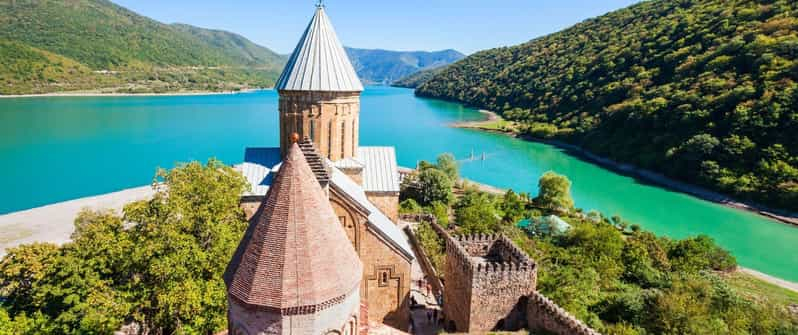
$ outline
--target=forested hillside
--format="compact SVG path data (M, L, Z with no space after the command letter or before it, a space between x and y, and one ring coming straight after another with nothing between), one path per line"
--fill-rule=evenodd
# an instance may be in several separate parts
M361 80L367 84L390 84L395 81L407 76L423 70L441 67L452 63L465 57L464 55L457 51L453 50L447 50L430 52L420 51L407 52L403 51L394 51L374 49L364 49L346 48L347 53Z
M502 113L506 118L525 122L527 133L537 137L561 139L581 145L596 153L729 193L744 199L759 201L776 207L798 210L798 30L798 1L655 0L638 4L576 25L563 31L536 39L519 46L482 51L451 66L416 91L418 95L455 100Z
M284 57L234 34L182 25L167 25L137 14L105 0L43 0L39 1L0 1L0 40L10 41L3 46L44 51L66 60L50 64L54 71L45 71L43 76L32 82L15 72L7 71L0 72L0 93L35 93L95 88L153 91L198 90L219 90L272 85L285 61ZM37 61L18 57L16 67L37 67ZM75 72L61 65L78 63L92 71ZM60 72L70 73L69 77L49 74Z
M416 88L422 85L433 78L435 76L443 72L446 67L442 66L443 67L439 67L431 69L426 69L401 78L391 83L391 86L409 88Z

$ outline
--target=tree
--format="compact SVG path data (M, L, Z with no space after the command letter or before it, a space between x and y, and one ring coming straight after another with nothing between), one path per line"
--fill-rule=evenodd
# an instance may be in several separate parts
M131 290L138 302L137 314L142 316L141 322L148 325L153 329L161 329L168 334L179 327L205 333L217 331L225 327L226 291L221 277L246 227L245 215L239 206L240 196L246 188L246 182L240 174L216 160L211 160L205 165L195 162L180 166L170 171L160 170L156 178L165 184L151 200L132 203L125 207L125 220L134 224L132 239L136 246L129 256L137 263L140 279L132 284Z
M526 204L521 196L517 194L511 190L508 190L505 194L502 199L501 206L501 210L503 213L503 222L510 224L514 224L520 220L525 217L526 211Z
M460 199L455 206L455 212L456 222L463 234L486 233L491 233L496 231L501 217L491 196L483 192L472 190L468 190Z
M221 276L246 227L243 211L239 208L239 197L246 188L246 180L238 173L214 159L204 165L196 162L181 165L171 171L159 170L154 187L157 191L151 200L134 202L125 206L123 218L112 212L83 211L76 219L72 241L60 247L48 244L34 244L11 249L0 265L0 293L7 298L15 329L26 328L26 332L56 334L109 334L131 319L155 333L183 333L210 334L226 328L226 293Z
M414 199L410 198L411 199L406 199L400 202L400 213L405 214L416 214L421 213L423 209Z
M449 178L452 182L456 183L460 179L459 172L459 168L456 159L453 154L449 153L445 153L437 156L437 161L435 167L445 173Z
M539 206L561 212L566 212L572 210L574 207L574 202L571 196L570 190L571 184L570 180L565 176L549 171L542 176L539 181L539 194L537 198L535 198L535 203Z
M668 255L671 260L673 266L676 270L681 271L694 273L702 270L712 270L727 271L736 268L736 259L727 251L717 246L711 237L704 235L699 236L679 241L669 250Z
M448 227L449 223L449 207L448 205L438 201L436 201L430 206L431 212L436 218L438 224L444 227Z
M416 175L406 179L403 183L401 197L404 199L413 199L419 204L426 207L436 201L447 204L451 202L453 196L452 191L453 183L445 173L436 169L424 169Z

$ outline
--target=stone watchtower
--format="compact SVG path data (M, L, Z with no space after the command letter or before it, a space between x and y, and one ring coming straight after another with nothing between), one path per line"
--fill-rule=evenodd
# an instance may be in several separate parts
M358 145L360 98L363 87L343 47L340 42L322 5L318 5L315 14L296 47L275 86L279 93L280 137L281 153L284 157L291 143L290 138L291 134L296 133L302 138L309 137L321 155L334 161L356 156Z
M326 195L298 144L294 143L288 147L286 156L270 188L243 237L224 275L228 299L228 329L230 335L282 334L358 334L358 323L360 319L360 294L363 266L332 208Z
M495 330L517 330L526 327L528 295L536 290L537 272L536 264L522 251L503 235L481 235L446 237L446 249L444 303L445 326L448 331L475 333L483 333Z

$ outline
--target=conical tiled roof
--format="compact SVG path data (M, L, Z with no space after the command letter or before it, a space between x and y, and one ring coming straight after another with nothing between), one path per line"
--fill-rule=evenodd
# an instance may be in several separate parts
M314 16L295 49L275 86L276 90L299 91L319 91L358 92L363 91L363 87L324 10L323 6L319 6Z
M256 307L288 311L292 313L317 311L335 304L360 285L362 273L362 265L355 251L299 146L294 142L260 208L253 218L225 274L225 281L230 295L242 303Z

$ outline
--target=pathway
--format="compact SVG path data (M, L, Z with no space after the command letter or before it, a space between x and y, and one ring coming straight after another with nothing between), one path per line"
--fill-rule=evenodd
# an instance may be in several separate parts
M429 320L428 312L433 314L436 309L438 318L442 318L441 306L438 305L432 290L428 291L425 279L425 275L416 257L411 264L411 301L415 301L416 305L411 307L411 321L413 325L412 334L418 334L425 335L438 334L441 329L440 325L434 320ZM399 221L399 227L404 231L404 226L416 224L411 222Z
M423 335L438 334L440 327L436 321L428 319L428 313L433 313L436 309L439 319L441 316L440 308L432 292L427 292L426 282L424 280L425 276L417 260L414 260L411 266L411 297L416 301L418 305L411 308L411 318L414 325L413 334L421 334ZM421 279L423 287L418 284Z

